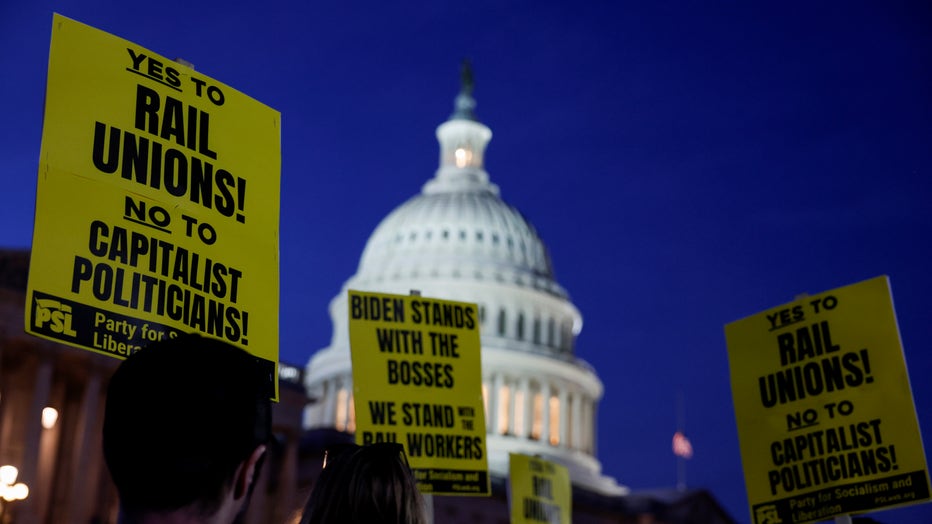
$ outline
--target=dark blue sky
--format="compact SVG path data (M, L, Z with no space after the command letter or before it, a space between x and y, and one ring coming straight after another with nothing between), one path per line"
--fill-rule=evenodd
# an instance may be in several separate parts
M434 129L451 113L462 57L473 60L479 118L494 130L485 165L504 198L529 218L551 250L557 275L584 316L577 354L595 366L606 385L599 421L599 453L605 472L637 490L675 485L676 465L670 450L678 391L686 397L686 428L696 452L688 467L688 484L709 487L738 521L749 520L729 383L723 324L788 301L801 292L815 293L882 274L890 277L925 442L931 444L932 374L932 265L932 3L821 3L487 2L317 2L59 2L12 0L0 3L0 94L2 98L0 247L30 246L49 35L53 10L133 41L165 56L186 58L200 71L282 111L281 359L301 365L331 338L327 304L354 271L368 235L389 211L417 192L438 166ZM875 514L883 522L932 521L932 505Z

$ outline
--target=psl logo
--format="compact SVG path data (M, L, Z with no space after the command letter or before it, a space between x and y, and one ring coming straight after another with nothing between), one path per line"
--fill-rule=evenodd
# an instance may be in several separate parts
M72 311L71 306L52 299L37 299L35 301L34 327L37 329L47 329L53 332L71 337L75 337L77 333L72 327Z
M756 508L755 517L756 524L780 524L782 523L775 505L764 505Z

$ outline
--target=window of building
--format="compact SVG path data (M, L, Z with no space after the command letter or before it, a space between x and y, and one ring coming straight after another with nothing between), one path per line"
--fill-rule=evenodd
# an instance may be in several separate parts
M509 430L509 417L510 393L510 386L504 385L500 388L497 402L498 412L497 433L504 434L508 434Z
M340 388L337 393L336 403L335 424L335 428L340 431L347 431L347 418L346 413L347 409L348 393L345 388Z
M554 446L560 445L560 411L561 407L559 399L557 396L551 396L549 402L550 413L549 426L549 443Z
M541 440L543 428L543 397L541 393L535 393L533 399L533 416L532 420L531 433L530 437L534 440Z
M514 414L512 432L517 435L522 435L526 432L525 421L525 392L519 389L514 392Z
M354 433L356 429L355 418L355 407L354 394L350 393L348 401L349 405L349 417L346 426L346 432Z

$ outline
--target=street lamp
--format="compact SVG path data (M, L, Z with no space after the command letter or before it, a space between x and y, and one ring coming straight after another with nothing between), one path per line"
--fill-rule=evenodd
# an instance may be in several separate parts
M6 518L6 509L8 505L14 501L22 500L28 497L29 491L28 486L23 482L16 483L16 479L18 475L18 469L11 465L0 466L0 524L5 524Z

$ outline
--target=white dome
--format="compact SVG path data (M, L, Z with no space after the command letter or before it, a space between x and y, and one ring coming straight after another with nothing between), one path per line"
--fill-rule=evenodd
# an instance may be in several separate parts
M487 278L535 288L562 297L567 295L555 282L550 257L533 227L517 210L500 199L490 188L468 191L424 193L414 197L388 215L374 231L363 253L358 273L375 278L387 278L401 271L427 270L427 275L453 270L461 266L464 252L469 252L469 263L481 267L482 273L473 276L479 279Z
M333 427L351 433L355 426L346 298L348 289L403 294L416 290L422 295L479 304L483 378L488 438L489 465L492 474L508 475L508 453L527 453L565 464L575 482L600 492L618 494L627 490L601 474L595 454L595 417L604 386L591 367L573 355L573 343L582 326L582 318L563 288L556 282L548 251L530 222L516 209L503 201L483 167L484 152L492 131L475 119L470 91L464 90L457 99L457 112L436 130L441 147L440 167L419 193L394 210L377 226L366 245L357 270L329 305L334 331L330 345L313 356L307 367L306 384L311 397L320 400L306 411L306 427Z

